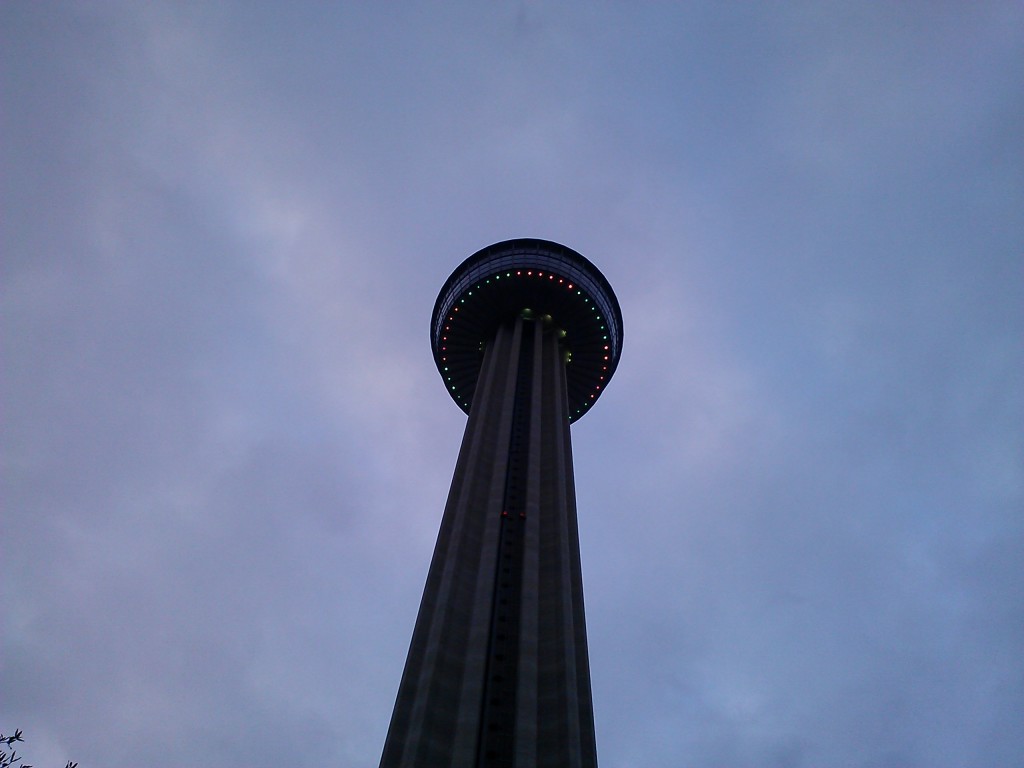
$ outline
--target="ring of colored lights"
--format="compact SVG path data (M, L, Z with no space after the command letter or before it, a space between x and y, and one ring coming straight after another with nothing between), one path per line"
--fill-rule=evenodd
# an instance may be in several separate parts
M609 283L592 263L572 249L553 242L535 239L515 239L494 244L478 251L456 268L441 289L433 311L430 328L433 356L449 393L462 410L469 412L483 357L483 349L500 324L525 313L550 323L563 334L562 343L569 359L566 370L570 422L579 419L593 406L615 371L621 350L623 330L620 307Z

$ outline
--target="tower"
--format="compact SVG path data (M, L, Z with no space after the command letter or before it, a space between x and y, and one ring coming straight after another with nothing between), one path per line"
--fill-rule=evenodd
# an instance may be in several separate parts
M593 264L569 248L544 240L520 239L498 243L478 251L459 266L442 287L431 318L430 335L435 362L451 398L469 415L381 761L382 768L444 767L584 768L597 765L569 426L592 408L615 371L622 344L622 316L611 286Z

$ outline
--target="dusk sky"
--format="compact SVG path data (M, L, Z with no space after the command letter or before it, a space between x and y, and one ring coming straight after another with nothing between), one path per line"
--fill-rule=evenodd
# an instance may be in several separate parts
M454 267L480 247L517 236L555 239L594 261L617 292L625 327L621 364L597 408L572 427L599 763L605 768L982 768L1024 765L1024 12L1021 2L346 2L8 2L0 3L0 282L2 505L0 731L25 730L25 759L37 767L242 766L375 766L379 759L466 418L447 395L431 358L427 326L437 292Z

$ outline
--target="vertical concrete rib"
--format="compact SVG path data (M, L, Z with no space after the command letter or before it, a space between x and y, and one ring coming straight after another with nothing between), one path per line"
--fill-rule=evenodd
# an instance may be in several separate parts
M480 697L486 656L487 624L496 550L487 544L494 541L506 468L511 404L516 372L511 362L518 358L519 329L510 327L499 332L485 354L476 400L469 419L430 568L380 766L411 768L426 765L474 766Z
M508 341L496 345L496 354L503 366L500 405L492 401L479 404L481 410L497 421L494 431L495 441L485 498L470 499L474 506L467 512L485 518L485 534L479 546L484 550L472 583L472 607L469 618L469 639L463 651L466 660L458 706L457 728L452 748L451 765L474 765L479 745L483 701L493 632L492 621L495 580L499 570L502 513L510 455L509 449L519 368L518 363L524 330L520 319L514 325L501 327L496 334L496 341Z
M537 758L537 724L538 652L538 632L541 619L539 611L540 573L539 569L540 521L542 513L541 490L543 472L541 445L549 425L544 422L543 408L545 376L545 345L551 333L545 333L542 323L534 322L534 345L531 363L530 433L527 480L527 503L525 508L524 553L522 567L520 597L520 628L514 751L514 766L535 766Z
M532 388L535 339L533 324L519 319L516 324L522 327L508 446L505 480L496 550L497 556L492 582L491 610L488 623L487 664L484 677L477 764L505 768L512 768L518 669L519 626L523 548L522 529L525 523L528 482L527 460L533 427L531 419Z

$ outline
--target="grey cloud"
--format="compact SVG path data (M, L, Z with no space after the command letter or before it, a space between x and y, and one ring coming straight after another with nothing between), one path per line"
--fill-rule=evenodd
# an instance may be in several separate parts
M25 729L31 762L174 766L186 749L215 763L372 765L380 753L464 420L436 380L425 331L435 292L458 261L489 242L520 235L559 239L597 262L616 288L626 323L624 359L599 408L573 428L599 751L604 766L1014 765L1022 751L1021 584L1024 382L1019 254L1022 239L1019 125L1020 11L1012 4L854 9L823 3L759 9L522 5L426 8L129 5L117 2L84 8L9 3L3 7L5 177L2 266L4 555L0 727Z

